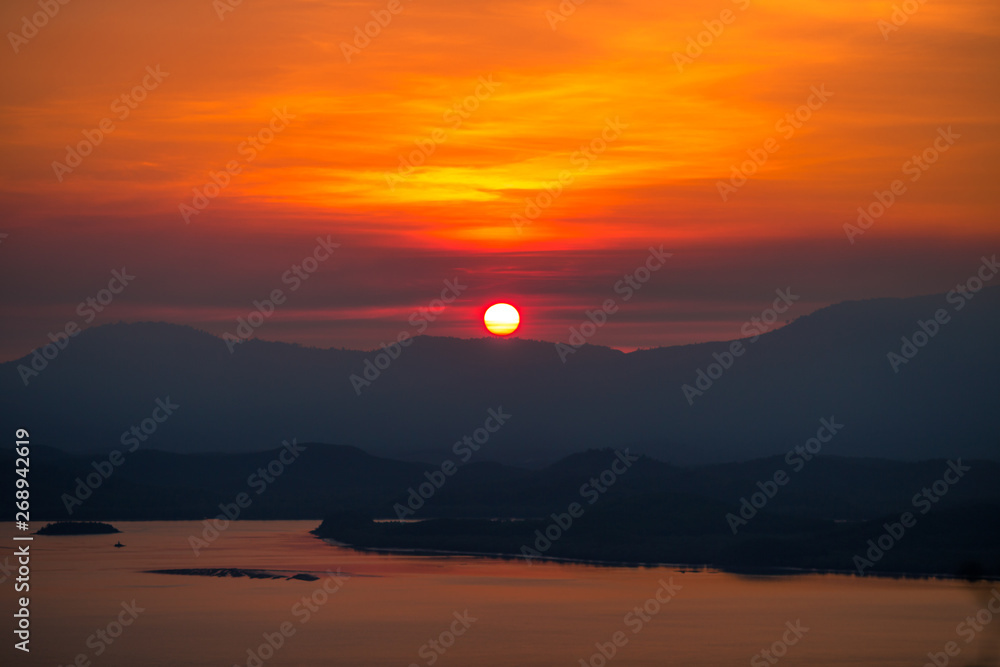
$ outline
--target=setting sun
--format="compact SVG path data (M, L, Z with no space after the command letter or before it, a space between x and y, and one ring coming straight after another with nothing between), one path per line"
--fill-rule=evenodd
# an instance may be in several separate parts
M505 303L498 303L489 307L484 316L484 322L487 329L492 333L496 335L503 336L509 335L518 329L520 322L520 317L518 312L512 305Z

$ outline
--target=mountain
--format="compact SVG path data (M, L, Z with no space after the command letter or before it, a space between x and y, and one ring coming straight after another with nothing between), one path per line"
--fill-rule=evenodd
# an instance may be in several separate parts
M67 453L38 445L33 446L30 471L32 516L36 520L175 520L213 517L243 493L253 501L239 511L243 519L317 519L335 511L360 511L377 518L447 518L544 517L574 501L609 508L618 503L640 503L646 498L662 496L707 502L718 510L706 520L710 530L729 530L725 514L739 511L743 498L750 498L783 470L789 480L779 488L773 486L763 514L812 520L857 522L914 509L913 497L943 477L950 464L943 460L908 462L820 455L796 472L780 457L702 466L678 466L629 453L627 468L619 462L613 483L606 472L620 456L614 449L590 450L574 454L537 470L473 461L443 473L441 465L389 459L371 455L353 447L315 443L297 443L277 449L257 452L190 454L141 449L123 455L117 466L106 457ZM1000 462L964 459L960 463L969 469L932 504L935 511L975 503L1000 504ZM0 463L13 472L14 451L2 450ZM753 524L765 524L771 519L756 519Z
M913 460L939 457L997 458L1000 427L1000 347L1000 288L982 289L959 310L945 295L847 302L824 308L755 339L743 339L741 356L727 357L730 341L623 352L586 344L562 361L554 343L516 339L465 339L417 337L393 359L374 352L311 348L254 339L229 349L224 340L188 327L158 323L114 324L84 330L48 361L32 355L0 365L0 422L7 433L27 427L34 443L80 452L104 451L129 445L177 452L260 451L289 440L344 443L381 456L438 463L456 455L451 446L484 425L491 409L511 415L470 457L475 462L492 461L537 468L586 448L623 447L677 464L737 461L783 454L816 435L823 419L844 425L822 449L827 454ZM886 354L896 352L941 308L950 316L907 362L891 366ZM149 420L160 399L178 405L161 424ZM685 394L682 385L698 388L699 370L716 376L700 395ZM385 369L369 368L370 385L351 384L376 358ZM152 433L131 441L126 431L144 421ZM23 368L46 366L22 382Z
M774 568L854 569L854 557L869 552L868 540L876 540L907 511L916 518L890 550L862 571L952 575L968 564L977 564L984 574L1000 577L1000 463L982 460L905 462L820 455L796 472L779 456L745 462L682 467L612 449L579 452L539 470L472 462L445 473L440 466L375 457L352 447L303 442L278 449L251 453L182 454L139 449L115 463L36 446L31 465L32 517L33 521L227 519L324 519L316 534L364 548L396 548L462 551L520 556L526 544L543 556L633 563L664 562L715 566L744 571L769 571ZM221 520L193 530L207 539L226 528ZM3 450L0 464L13 471L14 452ZM770 483L780 469L789 476L782 486ZM371 518L413 519L417 522L373 522ZM556 536L549 546L534 531Z

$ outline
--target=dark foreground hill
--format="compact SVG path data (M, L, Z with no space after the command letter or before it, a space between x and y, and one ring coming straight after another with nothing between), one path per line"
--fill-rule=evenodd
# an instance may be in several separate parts
M318 519L335 510L359 510L378 518L449 518L542 517L582 497L581 490L613 465L616 454L613 450L592 450L564 458L540 470L477 462L451 466L399 461L370 455L354 447L308 443L292 443L288 448L252 453L185 454L141 450L123 455L121 465L115 466L105 457L88 457L37 446L32 453L31 508L34 520L153 520L198 519L219 514L219 504L231 503L238 494L246 493L253 501L241 511L241 519ZM737 512L742 499L775 487L771 481L782 472L788 479L767 501L765 513L855 522L913 508L913 497L942 477L950 466L945 459L914 462L847 458L822 454L801 465L778 456L734 464L675 466L641 455L600 498L629 498L668 493L709 499ZM936 509L971 503L1000 503L1000 462L961 459L962 465L971 469L932 506ZM8 460L13 471L13 452L1 452L0 464ZM719 514L717 524L726 528L725 513ZM594 492L585 490L587 502Z
M347 443L392 458L439 461L454 444L484 425L491 408L512 415L478 452L475 459L537 468L589 447L625 447L676 463L740 461L782 453L812 437L825 417L846 425L825 448L832 454L914 460L938 457L998 458L1000 425L1000 287L980 291L959 310L946 295L848 302L824 308L754 340L745 338L741 356L728 358L729 342L624 352L587 345L562 361L553 343L514 339L459 339L418 337L381 371L371 366L377 353L251 341L229 349L223 340L189 328L164 324L110 325L84 330L49 362L32 356L0 365L0 425L8 432L27 427L35 442L75 451L107 450L131 442L128 432L153 416L160 400L179 406L140 442L143 448L191 452L264 450L289 440ZM911 358L893 368L887 354L903 352L903 339L924 344L905 351ZM941 308L950 316L946 324L926 325ZM24 384L21 374L33 363L44 367ZM351 376L363 377L367 367L371 385L352 385ZM685 397L684 384L703 392ZM933 338L921 333L921 322L934 331Z
M364 548L447 550L521 556L556 557L635 563L664 562L754 570L773 568L854 569L856 556L872 561L862 571L952 574L974 562L993 575L1000 572L1000 463L981 460L902 462L817 455L801 467L778 456L736 464L682 467L615 450L593 450L570 456L538 471L475 461L456 467L381 459L351 447L298 443L283 449L254 453L194 455L138 450L118 465L38 447L32 459L32 513L35 520L259 519L326 519L318 534ZM905 512L915 519L898 538L894 536ZM372 518L418 520L414 523L372 523ZM886 554L869 559L870 539ZM887 523L893 544L884 548Z
M403 550L421 553L450 552L536 560L563 559L590 561L606 564L645 565L665 564L717 568L735 572L769 574L815 571L875 575L961 577L974 573L980 577L1000 579L1000 504L962 506L915 518L915 523L903 525L899 513L853 524L761 514L737 535L710 519L725 511L724 505L692 497L661 494L619 500L572 519L566 510L535 521L440 519L412 523L367 521L356 513L337 513L325 519L313 534L362 550Z

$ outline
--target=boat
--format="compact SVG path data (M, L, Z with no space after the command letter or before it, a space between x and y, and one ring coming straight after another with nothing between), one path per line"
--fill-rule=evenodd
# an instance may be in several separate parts
M119 541L114 545L114 547L119 548L124 548L122 547L126 546Z

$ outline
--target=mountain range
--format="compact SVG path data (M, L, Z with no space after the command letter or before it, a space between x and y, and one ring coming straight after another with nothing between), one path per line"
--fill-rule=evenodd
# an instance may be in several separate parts
M753 572L808 569L896 574L1000 576L1000 462L967 459L908 462L819 455L800 466L782 456L705 466L676 466L621 450L592 450L574 454L536 471L492 462L471 462L453 467L379 458L352 447L291 442L280 449L252 453L186 454L140 449L112 462L35 445L31 455L32 520L205 520L194 525L189 541L196 554L208 547L233 519L316 519L316 535L360 548L466 552L514 557L550 557L620 563L672 563ZM0 462L13 471L13 452L3 451ZM902 529L905 513L914 518Z
M822 434L822 420L842 426L822 444L824 454L910 460L956 457L997 459L1000 427L1000 287L980 290L959 311L944 294L847 302L825 307L772 331L741 340L736 357L732 341L638 350L628 353L587 343L561 356L555 343L520 339L462 339L418 336L405 347L368 351L311 348L254 339L235 345L197 329L164 323L113 324L85 329L56 352L52 346L0 365L0 421L7 432L27 427L34 443L77 453L95 453L130 447L191 453L263 451L292 440L350 445L379 456L433 463L458 456L538 469L569 455L594 448L625 448L675 464L719 463L782 455ZM510 416L487 434L491 409ZM466 438L483 440L471 453L458 444ZM945 309L949 320L934 326L935 313ZM164 400L178 407L163 415Z

